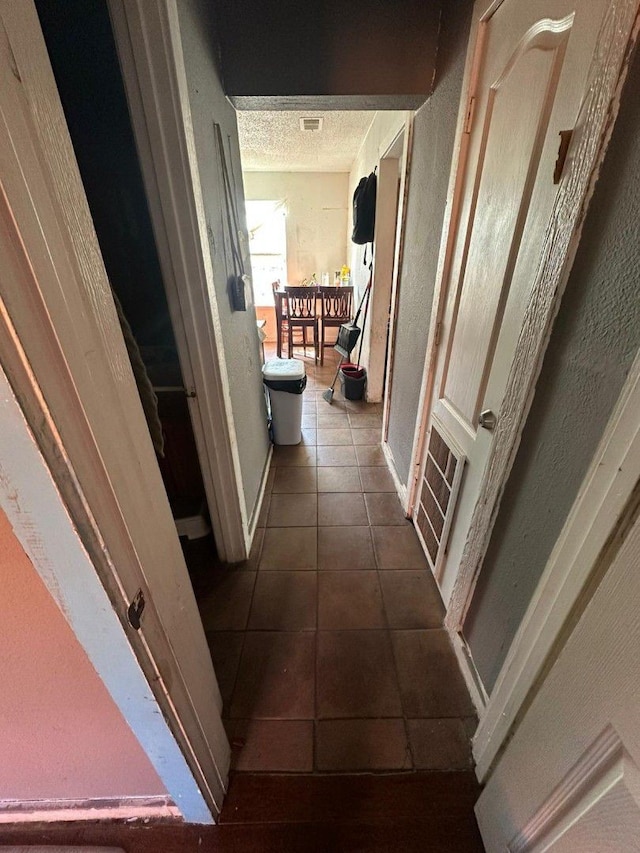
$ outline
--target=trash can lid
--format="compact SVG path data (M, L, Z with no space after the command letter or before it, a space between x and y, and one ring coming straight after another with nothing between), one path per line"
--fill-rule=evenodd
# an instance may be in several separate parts
M262 368L263 378L269 380L299 380L305 377L305 363L298 359L285 359L275 358L267 361Z

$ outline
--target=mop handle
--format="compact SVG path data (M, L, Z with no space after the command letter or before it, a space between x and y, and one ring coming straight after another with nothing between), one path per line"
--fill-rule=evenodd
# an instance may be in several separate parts
M367 285L363 294L355 316L353 321L353 325L357 325L358 320L364 303L368 295L371 288L372 282L372 273L370 276Z
M371 284L371 276L369 282L367 286L366 292L367 300L366 302L364 316L360 338L360 342L357 365L357 368L360 369L360 362L364 338L364 331L366 324L367 317L369 305L369 301Z

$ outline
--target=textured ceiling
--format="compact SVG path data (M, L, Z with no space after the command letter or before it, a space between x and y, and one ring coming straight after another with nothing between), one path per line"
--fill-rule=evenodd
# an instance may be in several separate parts
M349 172L374 116L375 111L275 111L271 112L251 111L239 111L237 115L243 167L244 171L306 171ZM304 132L300 130L300 118L318 116L323 118L323 130L315 132Z

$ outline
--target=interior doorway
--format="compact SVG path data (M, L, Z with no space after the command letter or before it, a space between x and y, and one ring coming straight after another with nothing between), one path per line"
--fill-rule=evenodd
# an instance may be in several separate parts
M203 478L191 417L190 394L183 376L164 284L124 88L106 4L72 2L62 5L54 0L36 0L36 6L109 280L135 378L179 536L183 542L204 539L213 558L217 552L211 527Z

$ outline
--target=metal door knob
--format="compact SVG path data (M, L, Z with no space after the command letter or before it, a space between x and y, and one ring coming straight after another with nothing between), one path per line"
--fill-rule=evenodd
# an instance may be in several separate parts
M494 429L497 423L497 418L494 412L488 409L481 412L479 416L479 425L483 428L491 431Z

